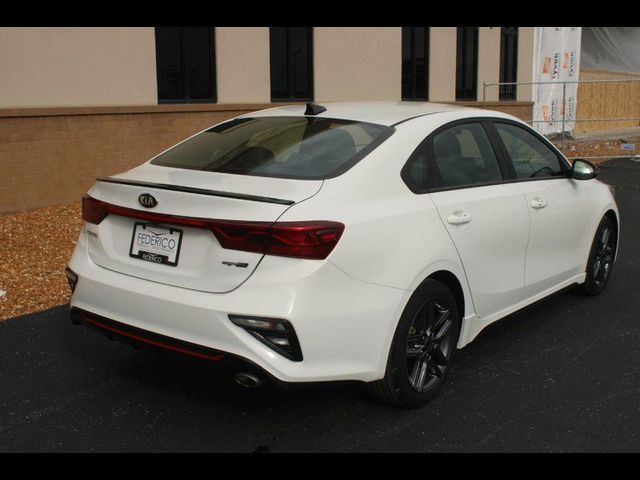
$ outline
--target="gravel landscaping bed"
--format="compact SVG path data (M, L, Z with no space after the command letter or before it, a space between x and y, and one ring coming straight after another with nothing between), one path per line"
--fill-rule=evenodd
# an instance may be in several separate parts
M68 302L70 294L64 271L65 266L71 255L82 223L80 201L69 204L13 214L0 217L0 320L42 310Z
M554 142L559 149L569 158L579 158L583 157L596 164L609 160L609 157L623 157L636 155L640 155L640 137L636 136L629 136L629 137L601 140L577 139L566 139L563 146L558 139ZM622 150L622 144L632 143L636 145L636 149L631 151L626 150Z

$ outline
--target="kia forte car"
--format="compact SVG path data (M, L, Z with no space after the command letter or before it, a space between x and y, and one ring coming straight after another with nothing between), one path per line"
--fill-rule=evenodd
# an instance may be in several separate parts
M208 128L125 173L98 179L83 200L84 225L66 272L72 289L71 320L97 328L111 337L225 364L238 383L253 387L268 379L282 384L349 380L364 382L381 401L403 407L419 406L435 396L445 381L456 350L468 344L489 324L555 292L576 285L587 295L601 294L609 281L619 241L619 213L610 188L596 179L597 168L582 159L571 164L549 141L518 119L504 113L432 103L364 102L290 106L243 115Z

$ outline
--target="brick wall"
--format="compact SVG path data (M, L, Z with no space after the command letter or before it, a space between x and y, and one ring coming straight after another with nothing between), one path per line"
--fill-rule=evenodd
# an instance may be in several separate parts
M181 111L180 106L162 106L147 108L50 109L5 111L0 113L0 214L65 203L78 199L90 188L96 176L114 174L136 166L182 139L218 122L268 105L222 106L214 110L209 106L198 112L198 106L190 106L189 111Z
M96 176L111 175L137 166L180 140L222 120L248 112L272 106L268 104L236 105L163 105L144 107L116 107L21 109L0 109L0 215L18 211L66 203L80 198L92 185ZM485 108L503 110L525 119L531 119L532 104L524 102L505 102L501 103L474 104Z

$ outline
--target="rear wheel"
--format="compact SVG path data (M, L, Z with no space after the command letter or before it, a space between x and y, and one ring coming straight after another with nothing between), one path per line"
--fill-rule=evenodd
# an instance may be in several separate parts
M595 235L588 260L586 274L586 279L581 288L582 293L592 296L600 294L605 289L610 277L617 244L617 237L613 221L608 217L604 217L601 221Z
M409 408L420 406L426 403L436 395L444 383L453 358L460 329L460 317L454 297L445 285L435 280L426 280L413 295L409 301L402 315L395 333L388 359L385 378L369 384L370 391L381 401L400 407Z

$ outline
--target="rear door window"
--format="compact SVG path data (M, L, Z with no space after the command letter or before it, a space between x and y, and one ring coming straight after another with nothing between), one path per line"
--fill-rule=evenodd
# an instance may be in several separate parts
M393 127L355 121L325 118L297 117L262 117L235 119L212 128L180 144L155 158L151 163L155 165L245 175L269 176L284 178L317 179L328 178L341 174L370 152L393 133Z
M480 123L469 123L451 127L436 134L433 138L433 160L440 177L436 183L436 187L445 188L449 187L470 186L498 182L504 180L498 161L485 130Z

